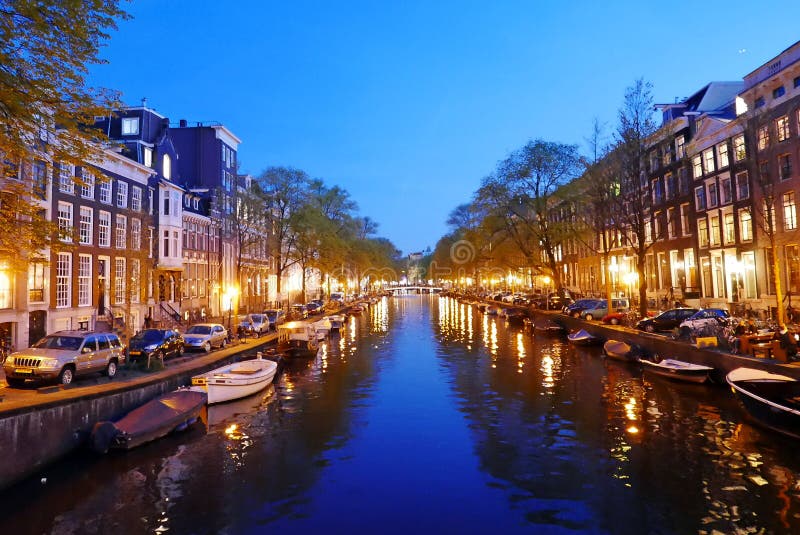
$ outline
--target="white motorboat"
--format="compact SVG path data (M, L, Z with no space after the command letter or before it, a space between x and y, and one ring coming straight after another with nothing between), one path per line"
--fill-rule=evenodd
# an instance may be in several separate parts
M345 319L343 315L331 315L326 318L330 323L330 332L337 332L341 330L344 326Z
M308 322L292 321L279 326L278 331L278 351L285 353L292 357L315 357L319 348L319 343L314 325Z
M203 374L193 377L191 390L205 392L208 396L208 403L213 404L237 399L251 395L267 387L273 380L277 370L277 363L271 360L261 358L259 353L259 358L226 365Z
M696 364L673 359L654 360L640 359L642 365L644 370L660 376L679 381L696 383L700 384L708 381L710 372L714 371L713 367Z
M332 329L332 325L330 319L325 318L314 323L314 328L317 334L318 340L324 340L330 333Z

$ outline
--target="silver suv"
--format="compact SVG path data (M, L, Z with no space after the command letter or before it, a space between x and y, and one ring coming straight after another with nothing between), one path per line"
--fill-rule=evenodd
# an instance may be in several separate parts
M38 381L56 381L62 384L70 384L75 377L92 373L103 372L111 379L115 376L119 365L125 362L124 347L115 333L83 331L60 331L44 337L30 348L14 353L7 358L3 368L9 386L22 386L27 380Z

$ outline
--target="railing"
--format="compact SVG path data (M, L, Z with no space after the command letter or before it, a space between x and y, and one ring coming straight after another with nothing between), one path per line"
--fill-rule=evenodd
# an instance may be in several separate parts
M161 311L167 315L170 319L179 324L181 324L181 317L180 313L175 310L169 303L162 301L159 304Z

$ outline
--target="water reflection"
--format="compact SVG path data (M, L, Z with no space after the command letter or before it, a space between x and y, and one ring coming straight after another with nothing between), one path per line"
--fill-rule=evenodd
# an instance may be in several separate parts
M28 482L0 500L4 533L164 533L346 532L350 533L515 532L701 533L800 532L800 467L794 442L750 426L725 388L675 384L643 376L637 367L603 359L598 348L572 348L559 338L539 338L449 298L408 296L378 301L360 316L349 317L343 332L327 342L316 358L291 361L275 385L254 397L209 408L207 429L196 428L127 453L99 457L79 454L47 473L48 483Z

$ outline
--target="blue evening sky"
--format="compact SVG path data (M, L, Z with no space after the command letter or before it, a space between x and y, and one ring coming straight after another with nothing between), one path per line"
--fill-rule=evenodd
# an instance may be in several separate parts
M688 96L713 80L738 80L800 39L800 2L706 1L495 1L323 2L138 0L127 6L134 18L121 24L102 53L110 64L94 68L91 83L122 91L125 103L138 106L142 99L172 121L221 121L243 140L238 153L242 171L256 175L271 165L293 166L348 190L364 214L380 223L379 232L407 253L433 246L446 231L446 215L458 204L468 201L482 179L510 152L534 137L584 146L595 117L613 127L625 88L641 77L653 83L656 103Z

